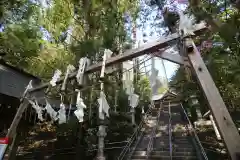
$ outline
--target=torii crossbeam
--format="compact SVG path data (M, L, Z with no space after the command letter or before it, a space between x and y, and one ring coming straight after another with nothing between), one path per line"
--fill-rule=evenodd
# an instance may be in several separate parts
M240 137L236 128L219 92L213 81L211 76L206 67L197 49L194 44L194 50L188 56L189 63L198 77L199 83L209 103L210 108L223 138L227 148L233 160L237 160L236 155L240 150ZM123 62L140 56L146 54L159 52L159 50L169 45L169 43L178 39L179 39L179 35L176 33L169 36L161 38L155 42L147 44L135 49L128 50L124 54L113 57L107 60L105 65L108 66ZM22 103L19 108L10 127L7 135L11 138L14 136L17 127L24 111L27 107L26 103ZM160 52L158 56L162 58L178 64L183 64L183 59L178 55L171 55L166 53L162 54ZM101 69L102 62L95 64L88 67L85 72L87 74ZM200 24L195 27L194 34L198 35L207 29L204 24ZM29 90L29 93L32 93L48 87L50 83L46 83L33 89ZM69 76L69 79L72 79L77 75L74 73ZM61 78L56 84L62 83L64 78Z

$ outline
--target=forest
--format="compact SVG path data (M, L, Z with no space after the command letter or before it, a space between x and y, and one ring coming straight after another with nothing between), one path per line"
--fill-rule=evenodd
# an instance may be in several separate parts
M149 15L154 12L159 12L150 25L155 28L157 33L162 36L165 36L172 33L171 24L177 21L173 11L162 14L164 7L173 8L177 6L169 5L170 1L164 0L89 0L2 0L0 3L0 58L6 62L38 77L44 82L50 81L55 70L58 69L65 71L69 63L76 66L81 57L88 57L92 63L100 62L105 48L110 49L114 55L122 54L125 51L134 47L134 39L131 37L134 30L143 28L149 20ZM240 121L239 117L240 105L240 85L239 81L240 75L240 54L239 50L240 46L240 0L215 0L209 1L189 0L186 12L195 16L197 21L205 21L210 29L200 36L195 37L194 40L199 49L213 79L237 127L240 128ZM92 110L86 110L85 123L80 126L75 117L69 119L68 123L60 126L47 123L31 126L30 130L39 134L42 133L42 137L58 137L58 141L54 146L54 154L63 156L59 153L68 152L78 153L80 158L87 147L90 151L98 141L96 135L98 123L96 118L97 106L94 102L98 95L99 87L93 87L82 92L84 93L87 106L91 106ZM119 114L111 113L111 120L108 120L108 130L106 141L111 142L115 140L124 141L131 136L133 129L130 122L125 113L129 108L126 102L128 98L120 86L121 82L121 72L114 73L108 76L107 81L115 85L104 90L109 93L108 100L112 106L116 105ZM186 99L191 95L196 94L201 105L206 106L206 101L197 83L195 75L189 71L189 75L185 76L184 68L180 67L171 78L169 85L173 88L180 94L182 99ZM141 96L139 106L147 107L150 100L150 94L151 92L148 79L136 71L136 78L134 83L136 91ZM40 141L33 141L30 139L25 142L20 142L20 146L27 150L39 148L48 140ZM97 77L101 74L97 71L90 80L91 84L98 83ZM141 118L141 108L137 108L136 120L139 122ZM194 109L188 106L190 117L194 119ZM110 157L119 152L119 148L108 153ZM78 146L73 149L63 151L58 149L71 147ZM209 110L207 107L203 107L203 114ZM148 36L144 31L142 37L151 36L152 32ZM87 127L87 133L83 133L83 127ZM55 89L50 96L56 96ZM89 152L87 156L95 155L95 153ZM30 132L26 132L25 136L31 134ZM177 4L182 2L176 0ZM165 87L160 90L165 91ZM68 96L66 101L70 101Z

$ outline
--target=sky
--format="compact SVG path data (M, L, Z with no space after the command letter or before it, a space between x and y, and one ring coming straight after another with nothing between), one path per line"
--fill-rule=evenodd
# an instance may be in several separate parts
M174 74L178 68L179 66L179 65L166 60L163 60L163 65L161 59L157 57L154 58L155 64L155 68L159 70L159 72L158 76L161 77L165 77L164 66L165 66L167 77L170 81L170 79ZM152 63L151 59L150 59L146 61L147 70L151 70L151 63ZM152 37L148 37L149 41L146 43L153 41L151 40L157 40L157 38L155 39L155 38L153 39ZM141 59L140 60L146 59L148 58L144 58L147 56L143 56L139 58ZM145 44L143 43L143 42L139 44L141 45ZM141 40L141 38L139 35L139 39ZM142 67L145 69L143 65Z

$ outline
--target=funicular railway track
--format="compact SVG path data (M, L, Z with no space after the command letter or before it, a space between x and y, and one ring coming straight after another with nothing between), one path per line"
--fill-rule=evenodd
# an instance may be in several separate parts
M157 105L152 109L149 115L140 131L141 133L135 142L124 157L118 159L131 160L139 160L143 159L150 160L159 160L163 159L170 160L207 160L207 157L198 138L196 134L193 130L191 126L190 122L183 107L180 103L174 104L168 101Z

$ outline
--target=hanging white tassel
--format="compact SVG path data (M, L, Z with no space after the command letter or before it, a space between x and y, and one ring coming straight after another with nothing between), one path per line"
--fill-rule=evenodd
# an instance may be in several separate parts
M57 69L54 74L51 81L50 82L50 83L53 87L56 86L56 83L59 78L60 80L60 77L62 73L61 71Z
M59 124L67 123L66 122L66 113L65 106L62 102L60 105L60 108L58 112Z
M104 92L101 91L100 94L100 98L97 100L99 104L99 118L103 120L104 118L104 112L108 118L109 116L109 108L110 108L108 103L106 99L106 94L105 96Z
M135 94L132 94L130 97L130 106L133 108L137 107L137 106L139 102L139 95Z
M46 100L46 107L45 108L47 112L54 121L56 121L58 119L57 114L57 112L51 107L50 103Z
M105 56L106 54L106 59L110 58L113 52L111 50L107 49L105 49L104 52Z
M43 117L42 113L44 109L39 106L37 101L35 99L35 102L31 100L29 100L29 102L35 110L38 116L38 119L41 121L45 120L43 118Z
M78 118L79 122L83 122L84 118L83 120L84 116L84 108L86 108L86 105L84 103L82 97L81 99L81 94L79 90L77 97L77 101L76 105L77 109L78 110L74 111L75 116Z
M113 65L112 66L106 67L104 72L109 74L110 73L111 73L117 70L117 67ZM106 59L110 58L113 52L111 50L107 49L105 49L104 54L106 54Z
M79 62L79 66L78 71L76 76L77 82L80 84L78 85L82 85L83 81L83 78L84 72L86 68L90 63L90 60L88 58L84 57L80 59Z
M145 113L144 108L143 106L142 108L142 114L144 114Z
M105 69L105 64L107 59L110 58L113 52L111 50L107 49L105 49L104 52L102 66L101 73L100 77L103 78L104 77Z
M127 85L126 88L126 93L127 95L131 95L135 92L134 91L133 83L129 81L130 82L125 84Z
M128 97L129 103L129 107L130 105L133 109L134 108L138 105L139 99L139 95L135 94L134 93L134 89L135 91L134 87L129 87L131 88L127 88L127 94L129 95Z
M78 108L78 109L74 111L75 116L76 116L80 123L84 121L84 113L83 108Z

